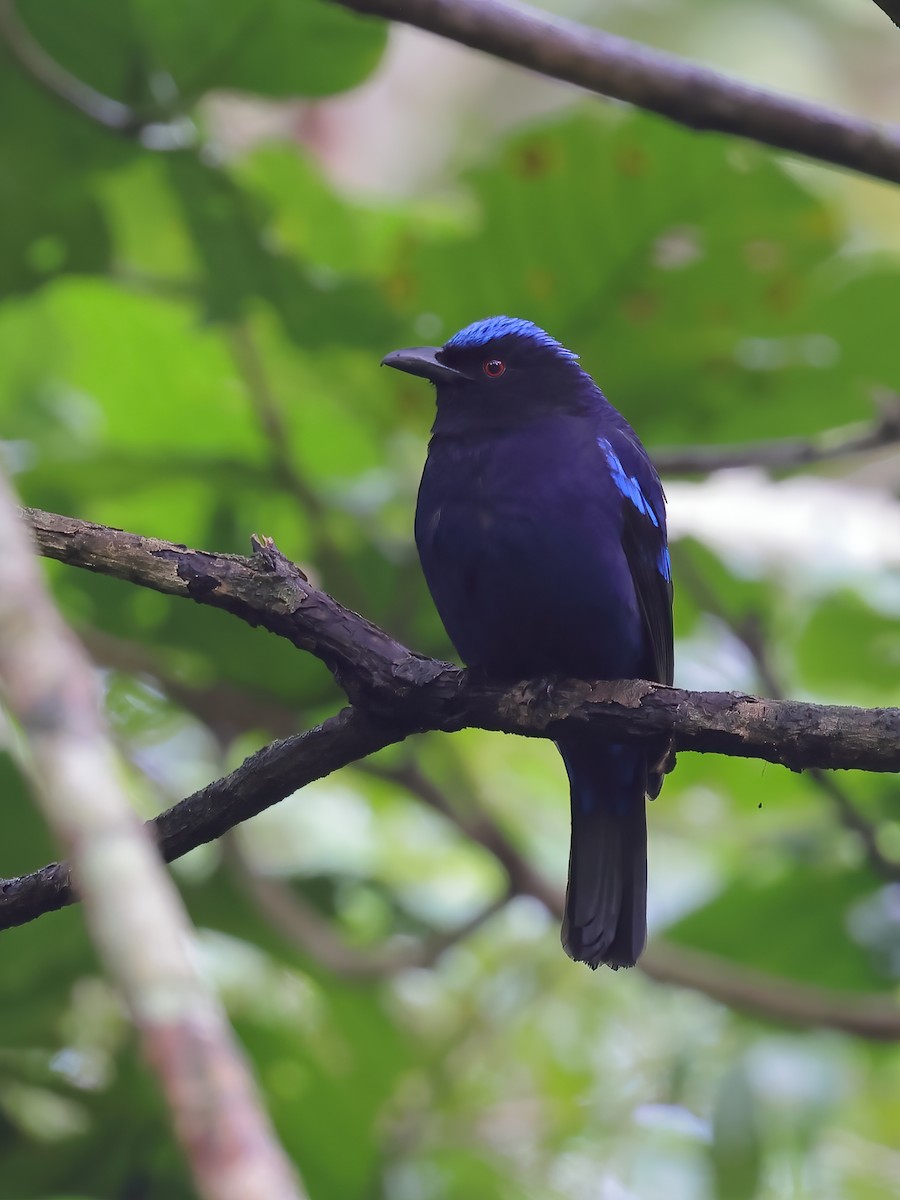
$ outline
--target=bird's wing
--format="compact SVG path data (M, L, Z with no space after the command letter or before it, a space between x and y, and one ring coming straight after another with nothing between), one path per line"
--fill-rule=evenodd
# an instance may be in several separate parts
M655 469L641 446L628 430L616 429L599 439L600 448L604 452L613 482L623 498L622 544L632 577L640 609L651 646L653 679L671 686L674 667L672 609L673 588L667 540L664 492Z

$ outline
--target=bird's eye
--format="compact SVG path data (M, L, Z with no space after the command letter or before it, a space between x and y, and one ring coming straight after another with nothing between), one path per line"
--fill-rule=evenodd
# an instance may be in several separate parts
M502 375L506 369L505 363L497 359L486 360L483 364L483 370L484 374L491 378L496 378Z

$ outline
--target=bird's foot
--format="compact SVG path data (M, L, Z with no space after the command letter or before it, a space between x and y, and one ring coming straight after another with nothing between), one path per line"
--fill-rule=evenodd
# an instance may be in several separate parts
M530 680L525 683L522 690L525 701L532 706L543 706L552 702L558 681L555 676L542 676Z

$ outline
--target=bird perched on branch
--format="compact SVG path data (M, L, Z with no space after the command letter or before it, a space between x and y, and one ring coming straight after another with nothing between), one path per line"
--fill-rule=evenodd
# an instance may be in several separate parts
M673 672L672 587L663 490L659 478L635 433L570 351L529 321L499 316L469 324L441 347L398 350L384 357L383 364L430 380L436 387L437 411L418 499L414 533L426 580L449 637L466 664L495 678L514 680L567 676L589 679L643 678L671 684ZM634 965L646 941L646 795L657 796L668 765L669 743L608 744L586 725L569 720L552 730L570 781L572 824L569 877L561 942L574 960L617 967Z

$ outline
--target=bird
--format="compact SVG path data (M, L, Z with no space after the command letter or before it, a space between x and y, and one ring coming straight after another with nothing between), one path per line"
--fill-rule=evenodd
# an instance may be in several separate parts
M551 680L559 676L591 680L643 679L673 683L672 577L662 483L636 433L580 364L578 356L529 320L496 315L467 325L441 346L400 349L385 355L382 364L430 381L436 389L436 412L415 511L415 540L426 583L449 638L466 667L494 680ZM669 739L609 743L587 724L570 718L554 724L551 732L568 774L571 814L569 870L561 937L567 955L592 967L633 967L646 943L647 840L646 797L655 798L673 761Z

